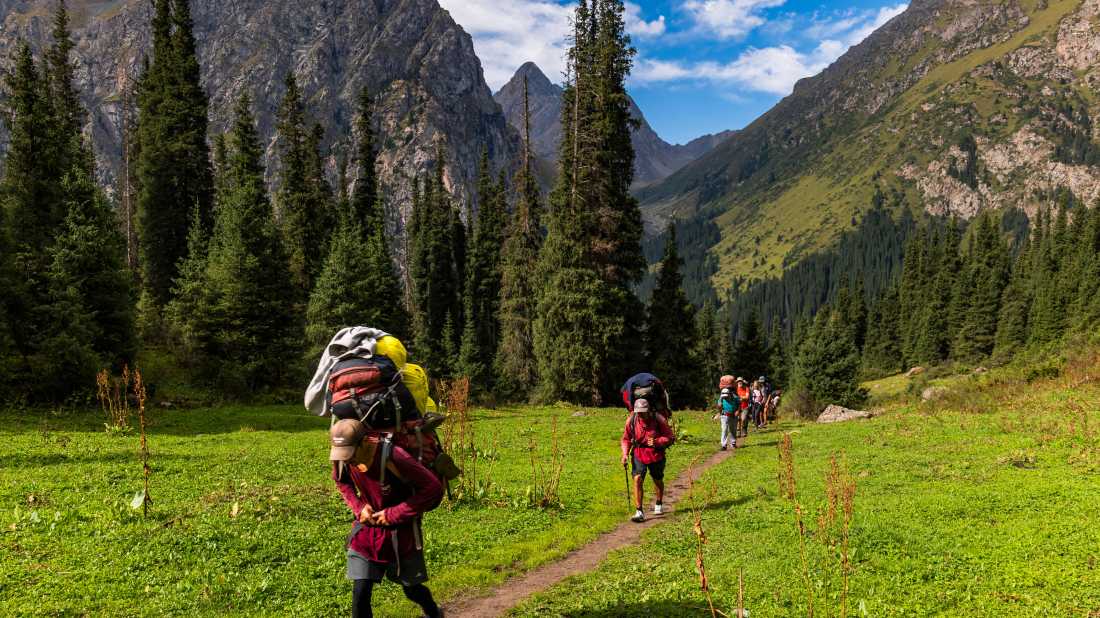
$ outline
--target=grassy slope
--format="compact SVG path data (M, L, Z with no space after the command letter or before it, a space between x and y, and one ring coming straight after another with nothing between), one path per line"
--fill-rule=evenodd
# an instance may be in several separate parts
M812 512L806 519L810 528L824 500L824 475L830 454L841 453L858 483L851 543L855 568L850 581L850 616L1100 616L1100 514L1100 367L1093 363L1090 376L1034 384L991 385L997 378L954 380L955 394L936 404L898 404L872 421L827 425L784 423L780 430L792 432L800 501ZM730 615L736 603L738 569L745 569L746 606L754 616L806 615L796 527L791 506L777 495L777 431L750 437L750 447L704 478L718 491L702 519L709 540L705 558L716 604ZM702 615L705 604L694 569L694 537L689 516L681 513L678 520L648 532L645 544L615 553L596 572L571 579L520 607L516 615L647 616ZM831 612L838 614L837 567L813 569L819 616L825 574L832 578ZM812 560L821 565L821 548L810 538ZM886 384L879 391L896 394L897 385Z
M128 502L141 485L136 436L106 436L99 415L4 411L0 417L0 615L346 615L351 591L344 577L343 542L351 519L328 477L326 421L308 416L296 406L156 411L149 444L153 454L152 516L146 521L129 509ZM495 454L481 463L482 476L492 464L493 507L445 505L426 517L428 562L437 596L444 599L503 581L506 576L558 557L624 520L626 511L617 441L624 415L621 410L588 410L583 417L572 417L573 407L475 411L477 443ZM518 505L530 480L530 446L548 452L551 416L558 418L567 460L559 493L565 509L538 510ZM415 616L395 585L384 585L377 594L376 607L392 604L382 616ZM710 439L676 446L670 466L675 474L691 456L710 448ZM684 413L679 418L693 435L711 431L702 413ZM231 517L234 501L240 506L238 516Z
M1036 3L1024 3L1024 9L1030 12L1030 23L1004 43L981 49L953 62L935 68L877 116L867 121L855 132L838 132L828 137L821 156L808 159L794 177L754 189L734 187L714 204L722 213L716 220L724 236L712 249L720 264L711 284L718 290L726 289L735 277L759 278L781 274L785 262L833 245L840 233L851 227L851 221L870 207L876 184L874 177L877 172L889 179L907 159L923 166L939 147L930 146L945 128L939 118L920 113L921 104L939 99L946 85L958 83L975 68L1044 37L1052 38L1061 20L1081 5L1081 0L1052 0L1040 11ZM995 107L996 85L979 83L948 98L953 105L975 105L983 121L1003 111L1012 118L1007 101ZM690 216L695 207L695 193L678 195L663 202L646 204L647 216ZM877 79L912 69L890 64ZM921 54L916 55L910 65L920 61ZM1004 130L1016 129L1012 122Z

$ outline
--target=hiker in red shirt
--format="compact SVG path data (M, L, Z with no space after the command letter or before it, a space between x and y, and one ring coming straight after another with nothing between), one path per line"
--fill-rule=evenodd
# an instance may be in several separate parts
M745 379L738 376L737 381L737 394L740 399L740 430L738 433L739 436L747 436L748 431L749 412L749 408L751 400L751 392Z
M371 600L373 586L385 577L402 585L405 597L418 604L428 618L437 618L443 614L424 582L428 580L424 558L421 515L439 505L444 489L437 477L402 448L383 443L358 420L348 419L335 422L330 431L330 458L333 463L333 480L356 519L347 544L347 577L354 581L353 598L353 618L372 617ZM389 449L388 458L382 453Z
M621 440L622 456L621 462L624 468L629 460L632 467L635 512L631 520L635 522L642 522L645 518L642 510L644 477L648 473L652 476L656 500L653 510L653 514L661 514L663 507L665 451L674 441L674 436L668 424L663 417L652 412L649 403L646 399L639 399L635 402L633 413L628 417Z

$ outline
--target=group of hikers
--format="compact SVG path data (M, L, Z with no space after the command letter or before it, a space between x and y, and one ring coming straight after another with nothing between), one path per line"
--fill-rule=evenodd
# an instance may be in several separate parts
M658 515L663 512L665 452L676 440L670 421L672 413L668 394L660 380L651 374L643 373L633 377L623 386L622 395L629 414L621 439L621 462L625 471L628 466L633 479L632 496L628 480L628 498L632 497L634 512L630 519L638 524L646 520L643 505L643 485L647 473L652 478L655 496L653 514ZM766 377L762 376L750 385L745 379L728 376L721 376L714 420L720 420L720 450L737 447L737 438L747 436L750 422L757 428L764 428L774 416L781 400L782 392L772 388Z
M408 361L406 349L399 340L375 328L353 327L340 330L327 345L305 394L305 407L313 413L332 419L329 433L331 476L354 519L346 544L346 577L352 581L352 613L355 618L372 616L371 599L374 586L386 578L401 585L406 597L419 606L427 618L435 618L445 615L428 588L421 523L423 515L440 504L450 481L462 473L442 447L436 430L444 419L429 395L428 377L423 368ZM643 489L645 476L651 476L655 492L654 515L663 513L665 452L675 442L669 393L657 377L644 372L633 377L622 388L623 402L629 412L621 439L621 462L627 477L627 493L634 509L631 521L644 522ZM762 428L774 414L781 392L771 390L764 376L750 386L744 379L722 376L715 418L721 420L720 448L736 447L736 437L747 434L749 421Z

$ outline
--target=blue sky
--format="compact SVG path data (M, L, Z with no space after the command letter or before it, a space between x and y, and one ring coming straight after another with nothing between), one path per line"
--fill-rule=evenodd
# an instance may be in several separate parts
M703 134L744 127L790 92L797 79L816 74L868 34L907 8L903 0L640 0L626 1L628 29L638 53L628 88L657 132L669 142L682 143ZM489 85L495 91L501 87L524 61L535 61L552 80L560 82L573 0L440 0L440 4L471 34Z

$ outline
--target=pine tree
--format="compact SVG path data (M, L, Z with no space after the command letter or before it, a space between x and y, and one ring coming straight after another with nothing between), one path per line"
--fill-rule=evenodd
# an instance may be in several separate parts
M279 158L281 163L276 200L283 242L289 259L289 266L297 291L296 300L305 301L320 270L324 256L328 224L325 216L330 209L328 191L319 188L318 184L327 186L322 170L314 169L319 155L315 136L306 126L305 114L296 77L291 71L285 79L286 93L279 109L276 129Z
M514 182L517 198L501 253L501 284L499 298L500 340L494 365L497 392L504 398L522 400L527 398L538 378L538 368L534 353L533 326L535 318L532 300L537 297L536 279L530 275L535 271L543 239L541 222L542 206L539 190L532 168L530 137L529 108L526 77L524 83L524 146L523 163Z
M891 287L873 306L870 316L866 341L863 354L863 370L872 375L891 375L903 370L903 362L900 331L901 327L901 314L898 287Z
M683 263L678 254L675 225L670 222L666 234L667 239L662 259L658 267L657 282L647 310L646 353L649 368L664 381L669 390L681 403L698 404L703 399L696 394L695 387L698 382L697 366L687 361L684 353L695 348L695 309L688 300L684 291L681 270Z
M998 318L1001 312L1001 301L1007 282L1007 251L997 226L989 215L979 217L964 272L971 287L965 294L969 299L966 312L957 334L954 347L955 355L961 360L976 360L989 356L993 352L996 340Z
M1002 357L1009 357L1016 353L1028 340L1028 320L1031 302L1030 277L1030 252L1026 250L1017 257L1009 282L1002 295L1000 312L998 319L995 340L995 354Z
M44 75L49 88L48 97L54 120L53 129L56 134L57 157L56 161L58 177L78 166L89 175L93 175L93 159L83 137L83 128L87 115L79 96L75 82L76 68L72 58L72 52L75 46L71 36L69 12L63 0L58 3L54 14L51 47L46 51ZM73 196L73 199L90 199L90 192L80 196ZM84 188L84 183L74 183L77 188Z
M52 126L51 109L45 95L45 80L36 66L29 45L21 42L15 54L13 70L6 76L7 104L5 119L9 133L9 142L3 167L3 177L0 188L9 245L10 283L1 301L11 324L14 347L23 360L33 355L48 324L42 321L41 309L50 304L50 283L45 279L53 261L51 250L56 232L64 222L65 208L56 162L57 152ZM23 369L30 371L22 361Z
M695 376L696 380L694 387L696 395L708 404L719 378L722 374L720 366L720 347L719 334L716 325L716 310L711 302L707 301L696 314L695 335L696 346L691 357L693 363L698 369Z
M563 95L558 181L553 192L548 235L540 257L540 274L546 284L539 301L535 332L536 351L540 369L541 392L543 399L599 403L614 398L622 378L639 361L642 306L632 289L646 267L640 247L642 228L637 202L628 192L633 178L633 153L630 134L633 124L623 83L630 69L634 52L623 28L623 6L619 0L594 0L578 3L574 17L573 45L569 52L570 78Z
M492 388L492 365L499 341L499 325L498 318L501 282L501 253L506 213L503 178L496 184L490 175L488 153L486 148L482 153L479 169L478 188L479 209L470 250L464 296L465 306L465 319L460 352L459 371L471 379L474 388L487 390Z
M205 299L196 320L212 334L200 351L210 374L222 388L235 393L253 392L281 384L289 378L286 358L295 356L302 329L290 304L286 302L286 292L293 285L279 233L271 218L271 206L266 193L261 148L251 112L251 101L244 95L236 104L234 125L229 137L226 185L231 188L219 205L204 276Z
M789 360L783 340L782 330L779 321L774 321L769 339L768 356L768 370L767 375L771 384L775 388L784 388L789 382Z
M187 257L181 262L172 292L173 299L165 311L168 322L175 331L175 335L182 344L184 350L192 353L209 345L213 334L210 329L210 325L198 320L203 314L203 305L206 300L205 280L209 243L209 237L201 221L201 214L196 207L192 213L192 221L189 229ZM220 150L225 156L225 145L224 136L220 135ZM224 158L218 165L219 178L224 174ZM219 202L224 198L219 193Z
M1032 282L1033 298L1028 321L1029 327L1029 342L1033 344L1046 344L1058 340L1065 331L1065 316L1058 284L1059 268L1059 260L1056 247L1056 233L1050 220L1050 215L1047 211L1041 217L1037 247L1033 255L1032 272Z
M384 218L377 208L379 201L378 179L376 169L376 157L373 112L374 103L368 89L364 87L359 96L357 115L355 121L355 130L357 135L356 158L356 180L350 202L353 213L353 220L369 234L384 233Z
M460 315L459 275L462 270L456 263L457 248L460 242L454 239L457 218L454 205L444 183L444 160L442 144L438 148L434 174L426 183L414 208L412 228L409 235L413 237L412 281L415 316L414 351L433 374L445 377L452 375L460 331L456 332L454 325L456 315ZM445 332L447 321L452 322L450 331Z
M212 220L213 184L209 150L207 144L208 100L201 86L188 0L155 0L152 25L153 59L148 63L139 83L138 96L139 117L136 137L138 194L137 199L144 288L150 304L159 308L168 302L180 260L186 256L186 243L191 211L197 206L206 225Z
M752 381L758 377L766 374L769 360L759 315L753 310L740 326L740 334L734 349L734 366L739 374L747 380Z
M845 323L840 313L830 311L826 308L818 312L811 327L798 348L794 366L793 385L795 390L808 394L813 404L815 414L826 405L835 404L847 407L857 407L866 401L867 394L859 385L858 377L859 363L859 354L851 335L851 326Z
M388 271L376 267L381 260L389 260L383 239L377 234L366 236L361 224L353 221L337 227L326 263L311 297L307 313L306 339L308 348L305 355L308 361L315 362L322 348L340 328L358 325L371 325L401 338L407 329L407 317L399 303L400 295L399 283L391 265Z

